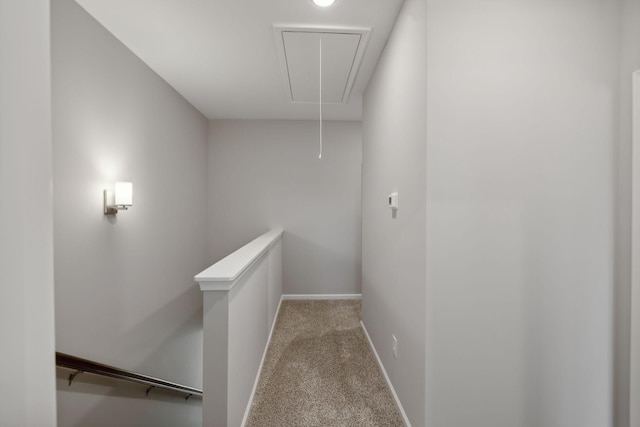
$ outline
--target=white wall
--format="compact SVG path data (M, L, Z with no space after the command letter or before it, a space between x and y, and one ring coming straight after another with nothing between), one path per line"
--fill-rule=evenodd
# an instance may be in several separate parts
M627 295L629 299L625 304L630 310L628 321L624 325L626 330L630 332L628 336L622 338L622 343L630 345L621 348L630 352L623 354L627 363L617 370L617 379L622 377L622 381L617 387L617 406L619 411L623 413L625 417L619 417L625 424L621 422L616 425L640 426L640 380L640 261L637 255L640 250L640 152L637 148L640 143L640 115L636 112L640 111L640 71L636 71L634 75L633 88L633 142L632 163L633 167L632 180L632 242L631 253L633 254L631 274L632 280L632 289L627 290Z
M362 255L363 321L413 427L424 425L425 307L425 212L426 146L425 111L426 57L425 2L421 0L406 0L364 98L363 122L362 219ZM387 205L387 195L394 191L398 191L399 207L395 219ZM398 359L392 356L392 334L398 339Z
M207 120L72 0L57 0L52 3L54 210L57 350L196 387L202 386L202 309L201 294L192 277L206 266ZM152 392L147 399L142 385L137 398L128 386L110 388L104 384L67 386L63 372L58 372L59 425L201 425L201 407L198 400ZM133 181L134 207L113 217L103 215L102 190L117 180ZM90 376L84 376L81 381L90 381ZM173 404L163 404L168 398Z
M640 362L640 289L638 256L631 257L631 215L632 169L631 165L632 153L632 73L640 69L640 4L635 0L621 0L621 16L620 107L620 138L618 148L618 168L619 190L616 202L618 222L618 242L617 298L615 310L617 315L615 347L616 351L615 370L615 414L617 427L640 427ZM635 333L635 353L630 356L631 308L631 272L632 258L635 264L634 286L638 289L633 291L635 302L633 309L636 321L633 326ZM635 244L634 253L640 250L640 240ZM630 383L635 388L630 397L629 391ZM635 221L640 220L640 212L637 211ZM629 383L631 373L635 376ZM630 420L630 409L634 414ZM631 362L635 369L630 371ZM630 408L630 401L634 403Z
M284 293L316 294L331 293L360 293L360 196L361 126L359 122L324 122L324 151L322 160L318 159L318 122L299 121L217 120L210 122L209 183L209 214L210 264L215 262L272 228L279 227L285 230L283 241L283 269Z
M429 0L427 11L427 378L427 422L432 427L492 426L599 427L612 425L615 211L615 145L618 128L618 4L599 0L543 1L536 0L479 2L470 0Z
M237 271L242 271L235 280L220 282L221 277L209 269L198 274L200 286L206 288L203 292L204 334L204 357L207 362L204 368L203 425L208 427L229 426L241 426L247 413L255 382L266 347L282 294L282 230L275 230L258 237L232 255ZM230 290L211 290L212 284L216 287L230 288ZM220 266L212 266L213 271ZM224 275L230 272L227 268Z
M0 0L0 337L2 344L0 371L1 384L0 393L0 424L8 426L56 426L54 337L53 254L52 202L51 189L51 126L49 2L42 0L23 2Z
M229 291L229 308L228 321L229 325L228 370L230 380L228 384L228 426L241 426L256 378L264 350L267 344L282 291L282 277L278 270L282 271L282 241L278 240L268 251L268 255L251 267L251 271ZM277 299L273 298L275 294L279 295Z

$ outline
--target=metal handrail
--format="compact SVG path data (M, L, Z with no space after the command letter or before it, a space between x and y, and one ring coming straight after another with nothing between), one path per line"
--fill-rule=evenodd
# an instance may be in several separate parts
M148 386L147 391L147 396L149 391L156 387L181 393L186 394L186 399L192 396L202 397L202 390L167 381L161 379L138 373L121 369L63 353L56 352L56 365L77 371L69 376L69 386L77 374L81 372L85 372L108 377L144 384Z

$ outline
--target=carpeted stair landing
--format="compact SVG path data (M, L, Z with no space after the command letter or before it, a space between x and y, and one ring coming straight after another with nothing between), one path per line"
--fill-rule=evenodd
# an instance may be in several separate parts
M246 425L251 427L296 426L403 426L402 420L360 325L360 300L316 300L310 301L288 300L283 301L263 367L253 403Z

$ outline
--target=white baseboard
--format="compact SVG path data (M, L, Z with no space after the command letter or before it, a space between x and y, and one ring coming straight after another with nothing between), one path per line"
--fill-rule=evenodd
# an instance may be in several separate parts
M241 427L244 427L246 423L255 395L266 356L267 351L269 347L272 337L281 306L284 299L284 295L281 296L271 327L270 331L257 372L253 387L251 391L246 409L242 420Z
M283 300L341 300L360 299L362 298L362 294L283 294L282 297Z
M361 326L364 333L374 354L378 364L381 370L389 388L391 392L395 403L403 419L403 421L406 427L411 427L411 424L406 414L394 388L389 378L382 362L369 335L367 330L362 321L360 321Z

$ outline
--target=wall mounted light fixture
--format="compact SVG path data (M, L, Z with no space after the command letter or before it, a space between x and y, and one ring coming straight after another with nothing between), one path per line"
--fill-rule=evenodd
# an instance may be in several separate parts
M110 215L117 214L119 210L127 210L132 204L132 182L115 182L113 190L105 189L104 192L104 214Z

